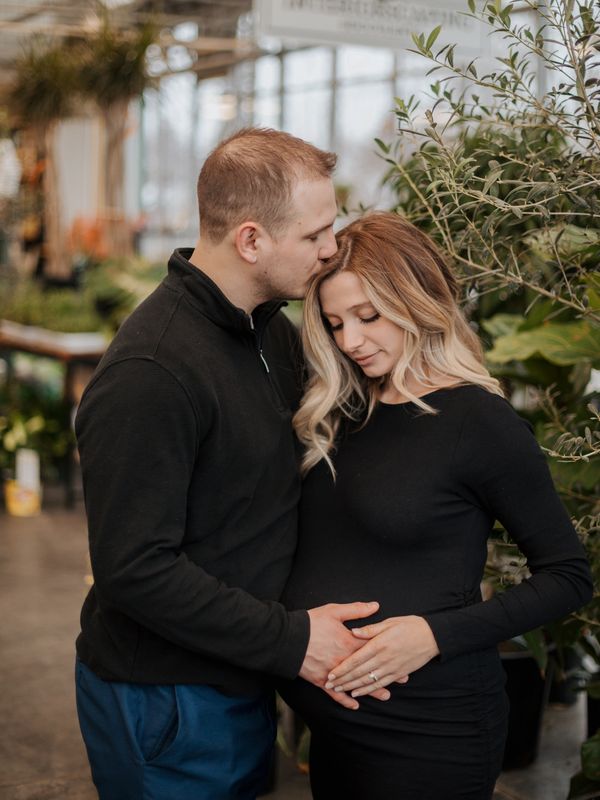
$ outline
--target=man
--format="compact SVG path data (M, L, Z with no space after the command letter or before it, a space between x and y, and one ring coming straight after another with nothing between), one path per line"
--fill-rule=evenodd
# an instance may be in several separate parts
M336 157L282 132L245 129L218 146L203 165L198 184L201 236L194 251L177 250L170 259L168 277L122 326L85 392L76 421L89 525L90 550L95 581L82 609L82 631L77 642L77 693L79 720L101 800L250 800L260 790L275 733L269 676L303 677L323 687L328 670L359 646L342 621L372 615L378 605L359 603L288 613L278 602L294 554L299 486L290 416L299 399L298 344L294 329L280 311L282 297L301 298L311 277L337 248L333 234L336 206L331 176ZM330 692L332 698L353 709L357 704L352 698Z

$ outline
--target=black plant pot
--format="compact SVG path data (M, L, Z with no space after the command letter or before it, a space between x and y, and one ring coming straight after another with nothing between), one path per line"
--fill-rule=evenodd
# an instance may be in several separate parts
M591 697L589 693L586 693L587 711L587 738L589 738L597 733L600 729L600 698ZM595 675L593 679L595 684L598 679Z
M510 703L507 739L503 763L503 770L522 768L532 764L537 756L543 712L548 700L553 670L550 661L544 677L541 673L537 662L529 651L517 651L501 652L501 657L507 678L506 689Z
M580 673L582 668L581 659L578 653L573 648L569 648L564 651L563 658L563 670L555 670L549 696L549 703L558 703L564 705L574 705L579 695L580 679Z
M600 699L591 698L588 694L587 696L587 738L589 738L597 733L600 728Z

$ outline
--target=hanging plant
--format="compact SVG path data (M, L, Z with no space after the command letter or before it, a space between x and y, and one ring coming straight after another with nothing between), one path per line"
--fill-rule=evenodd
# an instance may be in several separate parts
M58 122L71 114L74 100L76 70L74 64L72 49L36 38L15 64L15 77L6 95L5 101L15 124L24 129L30 129L34 134L43 165L43 203L44 253L47 264L46 271L49 276L68 277L70 273L70 262L67 256L63 232L55 155L55 133Z
M149 46L155 41L156 33L152 26L146 25L134 30L121 31L112 26L106 15L99 33L82 43L80 50L81 64L78 76L78 83L81 93L95 103L103 119L105 135L105 146L104 215L107 221L107 242L110 255L127 255L127 235L123 236L124 208L123 179L125 166L124 157L124 147L127 131L127 120L129 104L134 98L141 97L145 89L153 83L147 71L146 54Z

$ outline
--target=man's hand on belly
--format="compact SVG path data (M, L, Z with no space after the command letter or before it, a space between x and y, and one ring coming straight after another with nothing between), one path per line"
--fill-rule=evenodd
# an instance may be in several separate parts
M359 707L358 702L344 692L336 692L329 688L325 688L326 678L333 667L346 659L365 644L351 634L343 623L347 620L360 619L370 616L378 610L379 606L377 602L358 602L345 604L328 604L308 611L310 622L310 638L304 661L299 676L321 688L337 702L347 708L355 710ZM389 700L390 694L387 689L379 688L369 694L381 700Z

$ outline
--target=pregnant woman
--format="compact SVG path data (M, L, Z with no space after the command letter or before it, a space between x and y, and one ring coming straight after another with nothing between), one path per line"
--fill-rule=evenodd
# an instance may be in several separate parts
M457 282L431 240L396 214L374 213L353 222L338 234L339 250L313 282L305 304L304 341L310 372L308 387L294 424L305 449L303 467L305 474L298 551L284 600L291 610L362 599L380 601L380 610L370 625L353 628L360 649L332 671L327 686L360 698L357 711L341 707L319 689L299 679L282 687L283 696L312 729L310 772L314 800L490 800L501 765L506 732L507 702L496 644L575 610L591 599L592 585L584 550L556 493L544 458L529 427L504 399L499 384L484 368L480 343L457 307ZM526 555L531 578L483 603L480 588L486 556L486 542L497 519ZM392 697L382 704L368 695L386 686Z

